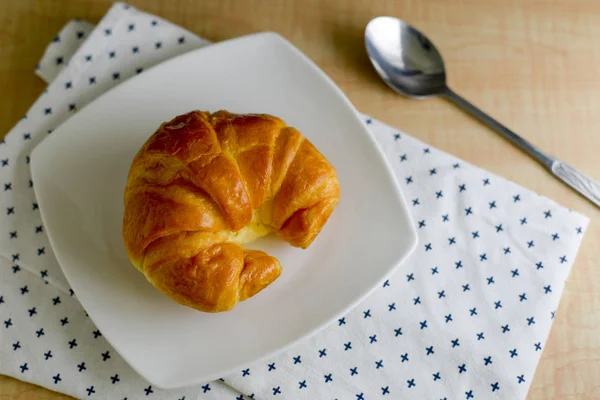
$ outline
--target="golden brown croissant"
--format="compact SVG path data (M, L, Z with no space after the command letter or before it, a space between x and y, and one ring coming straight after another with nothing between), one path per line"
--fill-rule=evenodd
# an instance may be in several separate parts
M282 269L277 259L261 251L243 249L240 245L272 232L295 247L307 248L321 230L339 201L340 193L338 179L334 168L320 152L296 130L280 119L269 115L241 115L220 111L216 113L194 111L162 124L140 149L131 165L124 197L123 239L129 258L154 286L179 303L206 312L218 312L232 309L236 304L256 294L279 277Z

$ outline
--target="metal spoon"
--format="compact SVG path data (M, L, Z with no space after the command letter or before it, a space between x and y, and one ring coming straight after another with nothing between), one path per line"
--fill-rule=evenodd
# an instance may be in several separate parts
M442 96L459 106L489 127L527 153L557 177L587 198L600 208L600 185L571 166L545 153L497 121L450 89L446 83L446 76L442 56L428 38L413 27L399 19L391 17L377 17L369 22L365 31L365 43L367 52L374 67L386 84L399 93L414 98L425 98L435 96Z

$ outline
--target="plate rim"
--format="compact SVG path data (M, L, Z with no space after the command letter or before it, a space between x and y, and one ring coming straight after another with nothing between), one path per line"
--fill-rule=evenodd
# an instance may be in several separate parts
M338 318L346 314L373 293L386 278L395 273L398 269L414 251L418 243L418 236L409 210L407 201L399 184L395 178L395 174L388 158L374 137L367 129L358 111L346 95L325 72L318 67L312 60L281 35L275 32L268 31L249 34L222 41L188 51L156 64L146 70L148 72L158 68L167 68L171 63L176 64L181 59L217 46L232 45L232 43L255 40L278 42L284 45L311 70L319 76L336 95L351 113L355 121L376 151L393 185L393 189L401 205L401 210L408 223L408 236L404 239L406 243L410 242L406 249L388 269L385 277L358 296L325 322L318 325L284 345L265 353L248 363L255 363L282 353L299 343L314 336L328 327ZM115 344L109 335L104 338L132 369L144 379L156 387L162 389L173 389L186 387L212 381L231 374L245 364L238 365L197 378L179 380L172 378L162 381L148 377L145 371L139 369L138 363L132 361L126 352L121 351L121 346ZM63 126L70 121L72 117L62 122L59 126L55 128L52 135L46 137L36 145L31 154L31 175L34 183L38 170L44 166L38 164L36 154L44 152L44 148L61 136ZM138 79L143 79L141 74L131 77L127 81L113 87L95 98L80 111L81 114L90 106L111 93L118 88L134 85ZM47 223L48 219L35 184L33 188L39 203L41 219L48 232L47 236L51 247L55 249L54 237ZM61 252L54 251L54 255L69 285L74 286L70 277L61 260ZM98 327L93 315L89 313L89 318ZM77 297L78 301L85 310L84 301Z

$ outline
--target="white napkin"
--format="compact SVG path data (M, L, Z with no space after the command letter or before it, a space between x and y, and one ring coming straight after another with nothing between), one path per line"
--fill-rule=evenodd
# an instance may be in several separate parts
M364 302L318 334L274 358L245 367L223 380L180 390L158 390L138 376L107 343L77 301L60 270L44 232L30 180L28 154L39 141L73 112L116 84L154 64L208 43L186 30L117 2L95 28L86 22L74 20L65 27L47 49L36 72L51 85L0 145L0 298L0 373L79 397L130 399L146 397L177 399L264 399L268 398L321 399L425 398L430 399L524 399L543 349L561 294L589 219L532 192L453 157L365 116L365 122L387 155L408 200L419 235L419 248L409 260Z

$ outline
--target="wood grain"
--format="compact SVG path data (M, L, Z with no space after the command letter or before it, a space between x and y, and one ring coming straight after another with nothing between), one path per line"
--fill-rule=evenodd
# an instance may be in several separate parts
M358 109L395 126L428 143L518 183L588 216L592 219L564 293L560 308L529 394L528 400L555 399L600 399L600 245L600 211L557 181L526 156L448 103L438 99L418 101L399 97L381 83L370 66L363 50L363 29L369 18L380 15L398 16L424 30L445 56L451 86L470 100L546 151L559 157L599 180L600 116L600 2L592 0L405 0L332 0L328 1L260 0L243 1L225 0L135 0L129 4L162 16L214 41L249 33L268 30L279 32L314 60L345 92ZM4 135L44 89L44 84L33 75L33 70L47 43L68 20L78 17L96 23L111 5L109 0L22 0L2 2L0 7L0 131ZM65 397L7 377L0 377L0 399L60 399Z

